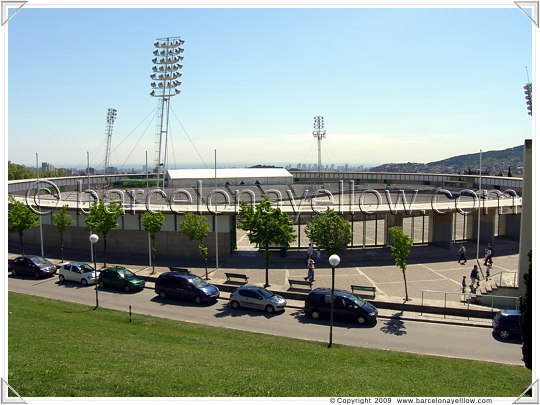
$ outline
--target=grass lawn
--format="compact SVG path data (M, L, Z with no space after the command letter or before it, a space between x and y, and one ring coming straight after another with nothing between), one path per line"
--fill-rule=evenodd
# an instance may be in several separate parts
M22 397L47 396L189 397L250 396L457 396L517 397L531 384L532 372L523 367L409 354L336 345L329 349L326 344L206 326L135 314L131 324L127 313L100 308L96 312L89 306L9 292L9 367L8 382Z

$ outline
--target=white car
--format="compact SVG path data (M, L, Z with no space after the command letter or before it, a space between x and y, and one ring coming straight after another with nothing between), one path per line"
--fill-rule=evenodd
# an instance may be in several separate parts
M61 266L59 272L59 281L62 282L66 281L71 281L80 282L83 286L96 283L97 276L94 268L87 264L82 262L70 262L72 263L67 263Z

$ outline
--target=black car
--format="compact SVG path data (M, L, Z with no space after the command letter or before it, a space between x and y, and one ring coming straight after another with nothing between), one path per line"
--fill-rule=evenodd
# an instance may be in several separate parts
M511 336L521 336L521 330L520 323L521 314L519 310L500 310L495 316L492 322L493 328L493 333L499 337L503 339L507 339Z
M208 283L197 275L186 273L172 272L168 272L160 275L155 283L155 292L162 298L170 297L185 300L192 301L199 305L204 302L215 302L219 297L220 293L217 287Z
M124 267L119 266L105 269L100 272L98 278L98 284L100 288L104 287L110 287L118 289L122 289L125 291L142 290L145 285L145 281L137 276L132 272Z
M8 267L13 275L20 274L32 275L37 278L54 275L57 270L55 265L43 257L34 255L27 255L25 256L20 256L8 262Z
M378 312L376 308L362 299L347 291L343 290L334 290L334 319L342 319L353 320L360 324L375 323ZM311 291L306 299L304 310L311 318L316 319L323 317L327 318L330 317L331 303L331 289L327 288L318 288Z

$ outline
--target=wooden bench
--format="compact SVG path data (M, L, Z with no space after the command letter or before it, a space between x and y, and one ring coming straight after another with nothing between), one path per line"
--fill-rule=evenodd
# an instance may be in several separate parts
M376 291L376 287L368 286L351 285L351 290L353 294L363 296L369 296L369 298L375 298ZM356 294L356 291L359 291L359 294Z
M190 274L190 273L189 269L182 268L176 267L169 267L169 270L175 272L182 274Z
M246 274L232 273L225 273L225 275L227 278L227 282L231 282L231 278L242 279L246 284L248 281L248 276L244 275Z
M312 287L312 281L302 280L296 280L288 279L289 285L290 283L290 288L293 288L293 284L304 286L309 286L310 290Z

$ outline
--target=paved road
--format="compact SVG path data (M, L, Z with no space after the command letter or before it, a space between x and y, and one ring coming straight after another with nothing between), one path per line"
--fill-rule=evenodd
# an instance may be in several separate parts
M398 351L522 365L520 341L502 342L493 338L490 329L477 327L448 325L380 318L376 326L364 327L339 322L334 328L333 343ZM227 300L220 300L214 305L198 307L193 304L170 300L163 300L156 296L153 289L148 289L135 293L118 292L106 289L99 292L100 306L127 312L131 304L133 313L144 314L215 326L282 336L327 342L329 333L329 323L325 321L314 321L304 315L302 310L297 308L287 308L283 314L270 315L253 310L242 309L234 311L227 304ZM20 276L9 276L8 287L9 291L24 293L90 305L95 305L95 291L93 286L83 287L74 283L59 283L57 277L38 280Z

